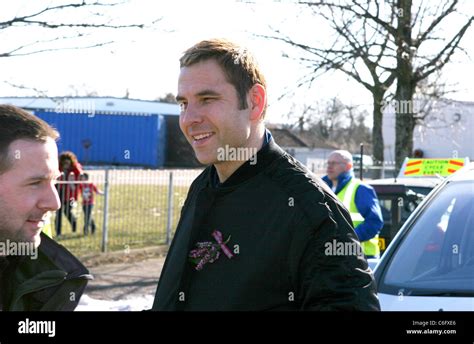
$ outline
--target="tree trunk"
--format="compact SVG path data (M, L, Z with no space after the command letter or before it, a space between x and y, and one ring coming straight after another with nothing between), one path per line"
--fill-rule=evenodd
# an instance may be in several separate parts
M399 170L405 157L411 157L413 149L413 136L415 125L413 99L415 88L413 80L413 72L412 57L410 48L412 44L411 36L412 32L411 23L411 9L412 5L411 0L398 0L398 8L400 15L398 16L397 37L397 86L395 95L396 107L396 134L395 151L396 169Z
M401 82L397 86L396 99L399 109L396 114L396 138L395 147L396 167L397 171L400 169L405 157L411 157L413 150L413 136L415 125L414 115L413 110L407 110L412 106L414 89L410 84Z
M373 121L372 138L372 142L374 161L375 166L382 166L384 159L384 142L382 128L383 122L383 118L382 105L384 94L376 91L372 93L373 97ZM377 169L373 174L373 178L381 178L381 170Z

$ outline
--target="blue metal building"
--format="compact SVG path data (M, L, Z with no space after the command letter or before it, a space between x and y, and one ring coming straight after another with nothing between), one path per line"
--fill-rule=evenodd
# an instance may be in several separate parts
M163 115L122 115L98 114L93 117L83 114L66 114L39 110L34 113L57 129L61 135L58 145L59 151L69 150L75 152L79 160L86 164L108 164L131 165L140 165L152 167L163 167L165 158L165 147L166 129Z
M141 166L159 168L166 165L167 145L167 126L165 122L168 116L175 117L179 116L179 107L174 104L137 100L114 98L88 97L78 98L0 98L0 103L7 103L21 107L33 113L47 122L58 130L61 136L58 142L59 152L67 150L74 152L82 164L95 164Z

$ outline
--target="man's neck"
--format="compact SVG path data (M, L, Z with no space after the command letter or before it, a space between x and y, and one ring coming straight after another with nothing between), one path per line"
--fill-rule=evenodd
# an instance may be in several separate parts
M214 164L220 183L224 183L233 173L248 160L226 161L218 164ZM265 129L257 138L253 143L249 141L248 147L237 147L234 149L240 149L244 148L249 150L249 152L258 152L262 148L265 134Z

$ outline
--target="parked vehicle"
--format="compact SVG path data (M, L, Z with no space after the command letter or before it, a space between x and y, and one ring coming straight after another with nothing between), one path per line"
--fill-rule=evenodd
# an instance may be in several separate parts
M419 179L406 178L402 179L389 179L373 180L368 182L374 189L377 194L382 212L384 225L379 235L379 242L381 253L383 253L403 224L407 220L410 215L426 196L435 186L443 181L443 179L433 178L425 178Z
M361 157L363 158L362 164L363 164L362 168L363 168L362 172L364 177L367 178L374 178L374 176L375 170L373 170L374 162L372 157L368 155L354 154L353 155L353 167L355 175L358 177L360 176L360 169Z
M416 208L431 190L439 184L448 176L469 162L469 159L410 159L406 158L401 170L396 178L372 180L368 182L374 189L378 196L384 221L384 226L379 235L379 243L382 254L401 227Z
M425 198L404 224L391 243L375 269L374 273L377 284L382 310L425 311L453 310L474 311L474 163L471 163L444 180Z

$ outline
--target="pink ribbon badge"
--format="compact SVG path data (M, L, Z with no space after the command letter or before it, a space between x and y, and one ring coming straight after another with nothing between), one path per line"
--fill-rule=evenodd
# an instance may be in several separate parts
M225 255L230 259L234 256L230 250L226 245L226 243L230 240L230 236L224 243L223 240L222 234L220 231L216 230L212 232L212 235L216 241L220 246Z

